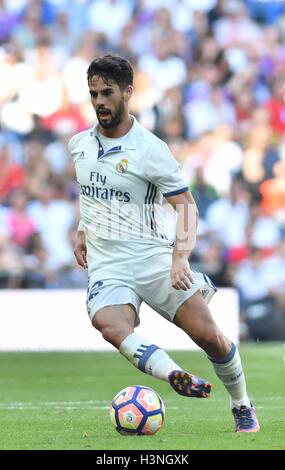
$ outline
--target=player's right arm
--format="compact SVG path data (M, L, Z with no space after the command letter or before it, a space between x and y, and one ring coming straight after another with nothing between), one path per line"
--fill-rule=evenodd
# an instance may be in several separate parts
M78 264L85 269L88 267L87 258L87 249L86 238L83 224L81 220L80 220L76 236L74 250L74 254ZM76 146L79 140L84 137L87 131L82 132L77 134L72 137L68 143L68 150L72 158L74 163L75 163L78 156L81 152L77 148Z
M77 232L74 250L74 254L78 264L85 269L88 267L87 258L87 250L86 239L84 230L81 229L79 223L79 227Z

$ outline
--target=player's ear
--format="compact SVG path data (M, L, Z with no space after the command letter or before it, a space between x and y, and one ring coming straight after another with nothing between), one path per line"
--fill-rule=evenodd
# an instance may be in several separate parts
M128 101L131 97L133 92L133 86L131 85L127 85L127 87L125 89L125 94Z

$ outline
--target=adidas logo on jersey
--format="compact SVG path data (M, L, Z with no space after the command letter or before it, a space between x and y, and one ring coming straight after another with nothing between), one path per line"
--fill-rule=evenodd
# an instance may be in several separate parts
M84 151L82 151L78 153L76 157L76 160L83 160L85 159L85 155Z

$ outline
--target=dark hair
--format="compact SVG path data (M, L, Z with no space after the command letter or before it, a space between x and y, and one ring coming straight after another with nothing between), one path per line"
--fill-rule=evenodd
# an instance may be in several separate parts
M123 89L127 86L133 84L133 70L128 60L118 55L110 54L110 53L102 57L94 59L89 66L87 72L87 76L88 82L95 74L102 78L106 82L110 81L109 80L113 81L119 85L120 89Z

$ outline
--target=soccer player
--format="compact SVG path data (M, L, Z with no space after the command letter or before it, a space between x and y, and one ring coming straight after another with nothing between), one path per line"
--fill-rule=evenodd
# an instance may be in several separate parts
M133 71L129 62L120 56L109 54L92 61L86 73L91 99L98 121L97 126L73 136L69 143L69 150L74 161L77 179L80 187L80 211L81 217L74 254L80 266L88 269L87 309L93 326L135 366L144 372L169 383L177 393L190 397L206 398L211 394L211 384L182 369L159 347L136 334L134 330L139 322L140 303L144 301L162 316L182 329L205 351L215 370L230 395L236 432L258 432L259 426L254 408L247 395L245 379L237 347L218 330L207 305L216 289L207 275L191 271L188 260L194 247L197 222L197 209L192 196L182 178L179 166L165 143L143 127L129 112L128 104L133 92ZM163 196L177 211L177 227L175 244L169 241L163 232L162 213Z

